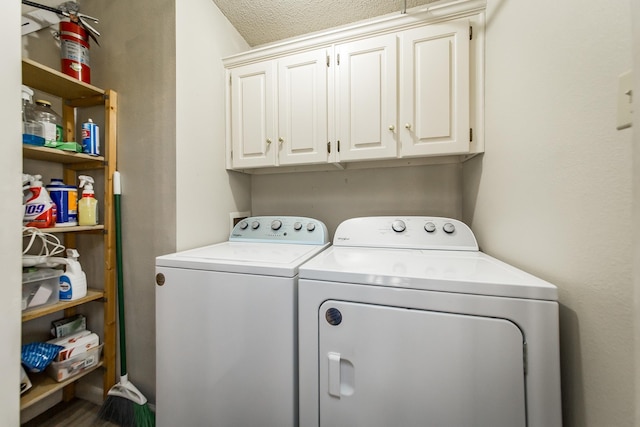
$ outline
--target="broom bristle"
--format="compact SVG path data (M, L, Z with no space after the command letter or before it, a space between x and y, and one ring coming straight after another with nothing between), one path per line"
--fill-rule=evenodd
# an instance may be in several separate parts
M155 416L147 404L139 405L125 398L118 396L107 396L97 416L103 420L112 422L124 427L155 427Z

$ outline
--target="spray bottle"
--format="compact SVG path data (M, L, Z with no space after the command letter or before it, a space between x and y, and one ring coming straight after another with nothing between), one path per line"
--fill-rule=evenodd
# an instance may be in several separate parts
M56 258L56 261L66 264L65 273L59 277L59 282L60 286L59 291L59 300L72 301L87 296L87 282L86 275L82 269L78 260L79 254L76 249L67 249L67 258Z
M80 175L79 178L80 182L79 187L83 189L81 200L78 203L78 221L80 226L88 226L97 225L98 221L98 202L94 194L93 185L94 181L92 177L84 175Z
M24 200L25 210L23 221L23 225L27 227L47 228L55 226L56 218L56 206L45 189L42 185L42 176L38 175L32 176L23 174L23 189L25 184L25 178L30 182L29 191Z

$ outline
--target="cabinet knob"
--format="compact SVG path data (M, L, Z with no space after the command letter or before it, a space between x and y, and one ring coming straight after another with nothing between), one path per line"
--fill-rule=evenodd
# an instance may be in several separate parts
M284 141L284 138L280 137L279 136L278 140L281 145Z
M405 126L406 129L410 130L412 126L410 123L406 123Z
M394 125L390 125L388 128L389 130L393 132L395 130L395 126Z
M269 138L267 138L266 141L267 144L271 144L272 142L273 141Z

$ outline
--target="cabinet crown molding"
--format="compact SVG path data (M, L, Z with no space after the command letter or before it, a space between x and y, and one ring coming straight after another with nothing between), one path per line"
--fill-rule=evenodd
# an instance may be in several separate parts
M410 9L404 14L395 13L334 28L255 47L249 51L223 58L223 64L226 69L244 65L257 61L324 47L331 47L334 43L349 41L410 28L468 16L484 11L486 4L486 0L443 0Z

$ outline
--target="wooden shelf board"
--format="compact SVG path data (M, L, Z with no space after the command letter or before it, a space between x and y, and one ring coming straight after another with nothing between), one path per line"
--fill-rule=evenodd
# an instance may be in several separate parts
M53 148L23 144L23 158L47 161L60 163L69 165L74 164L87 163L96 169L103 168L105 160L103 156L93 156L82 153L76 153Z
M72 301L61 301L55 304L48 305L41 308L36 308L26 312L23 312L22 317L22 322L24 322L38 318L53 313L77 306L81 305L88 302L98 300L104 297L104 292L93 289L89 289L85 297Z
M40 231L48 233L58 233L81 232L95 232L100 231L105 229L104 225L97 225L93 226L75 226L59 227L41 228Z
M32 388L23 394L20 399L20 409L23 410L49 396L90 373L103 365L103 360L101 359L98 364L85 370L81 373L61 382L57 382L46 373L31 374L30 379L32 383Z
M93 98L92 104L97 105L101 104L105 91L95 86L85 83L51 68L38 63L27 58L22 58L22 80L25 85L48 93L67 100L73 100L89 98Z

